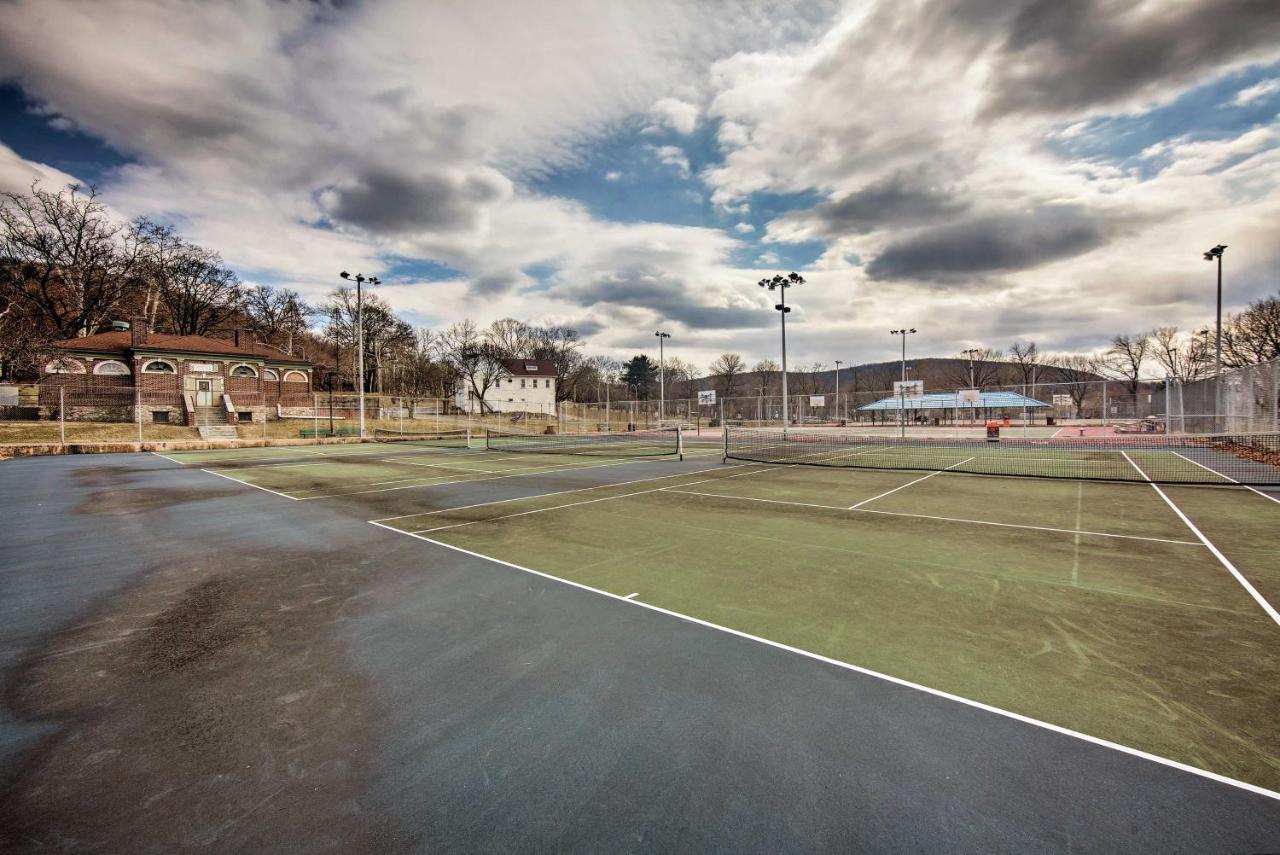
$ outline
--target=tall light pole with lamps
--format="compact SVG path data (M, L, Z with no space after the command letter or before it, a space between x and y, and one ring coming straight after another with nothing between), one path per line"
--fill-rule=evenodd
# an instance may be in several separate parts
M905 411L905 383L907 379L907 375L905 359L906 337L910 334L918 333L915 328L905 328L901 329L890 330L892 335L896 335L901 337L901 380L904 385L899 387L901 388L899 417L900 425L900 435L905 436L905 424L906 420Z
M1221 389L1222 351L1222 261L1224 252L1227 246L1219 244L1204 253L1204 259L1210 262L1217 261L1217 289L1215 335L1215 419L1221 418L1222 400Z
M665 365L664 344L665 340L671 337L670 334L662 331L656 331L655 336L659 339L660 351L660 406L658 420L658 426L660 430L665 413Z
M362 284L367 281L370 285L377 285L382 282L376 277L365 277L359 273L352 276L347 271L343 271L338 275L345 280L356 282L357 298L357 324L356 337L357 359L357 375L359 410L359 437L365 438L365 404L364 381Z
M835 409L837 421L840 421L840 395L839 390L840 368L843 363L841 360L835 360L835 390L836 404Z
M789 410L786 351L785 322L786 315L792 310L786 306L785 295L786 289L806 282L804 278L793 271L785 277L780 274L759 280L758 285L772 292L777 290L781 301L774 307L781 315L782 390L783 402L783 431L784 437L789 423Z

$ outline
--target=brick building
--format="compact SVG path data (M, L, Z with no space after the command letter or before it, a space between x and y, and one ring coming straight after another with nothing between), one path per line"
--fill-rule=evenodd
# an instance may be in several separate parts
M236 330L231 339L152 333L146 320L134 320L133 325L117 322L111 331L55 343L53 355L42 366L39 403L43 415L50 416L62 406L68 419L168 423L207 428L274 418L312 408L313 364L251 339L247 331Z

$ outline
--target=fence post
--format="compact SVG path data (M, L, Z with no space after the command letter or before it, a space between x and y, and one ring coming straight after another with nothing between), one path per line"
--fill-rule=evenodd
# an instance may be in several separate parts
M135 412L137 423L137 428L139 447L139 451L142 452L143 432L142 408L140 404L141 388L135 387Z
M313 438L318 440L319 436L318 427L318 394L313 392Z
M60 442L64 447L66 443L65 434L65 386L59 385L59 409Z

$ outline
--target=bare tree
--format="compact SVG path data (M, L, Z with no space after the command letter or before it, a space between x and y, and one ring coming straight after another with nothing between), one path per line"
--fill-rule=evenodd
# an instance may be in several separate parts
M524 322L511 318L503 318L493 322L484 332L485 339L504 358L511 359L532 358L532 352L536 344L534 327Z
M1145 361L1152 355L1152 336L1147 331L1131 334L1119 334L1113 337L1111 347L1105 352L1099 365L1109 375L1124 382L1132 400L1137 401L1137 392Z
M145 267L147 277L157 280L159 298L173 332L179 335L205 335L239 312L243 301L242 285L235 273L224 266L219 254L191 244L183 244L175 252L167 253L161 258L148 258Z
M1015 342L1011 345L1009 353L1010 361L1018 368L1021 378L1021 383L1024 387L1028 387L1036 380L1040 356L1037 346L1033 340L1028 342Z
M556 373L556 397L558 401L569 399L571 391L571 382L583 359L581 351L583 344L576 330L561 326L531 327L532 348L530 354L535 359L549 360L553 363Z
M673 398L686 398L691 397L691 383L696 372L695 365L677 356L666 357L665 364L665 382L668 393Z
M1088 354L1055 354L1044 357L1043 363L1047 366L1051 366L1059 382L1055 387L1065 389L1064 393L1070 395L1074 408L1074 418L1083 418L1083 405L1090 391L1096 384L1098 379L1096 368L1097 359Z
M709 369L712 376L716 378L720 396L726 398L733 397L739 376L745 369L745 362L739 354L733 353L725 353L718 357L710 364Z
M1247 309L1238 314L1229 316L1223 326L1223 364L1230 367L1241 367L1280 358L1280 295L1252 302Z
M950 385L967 388L971 385L970 368L972 364L972 388L984 389L999 384L1004 363L1004 356L1001 351L989 348L975 348L973 354L962 353L957 358L957 362L949 364L946 374L946 382Z
M50 340L88 335L106 322L128 294L138 289L144 239L136 230L112 219L93 187L86 192L76 184L56 192L44 190L34 183L29 193L0 193L0 257L6 261L0 269L0 291L4 305L23 305Z
M481 334L474 321L462 320L448 326L436 336L436 346L441 358L449 367L475 399L482 412L491 408L485 401L485 397L503 375L502 356Z
M757 386L756 393L762 397L771 395L781 369L780 365L772 359L765 359L756 363L752 370L756 375Z
M1211 349L1197 344L1196 336L1181 333L1177 327L1158 327L1150 332L1151 339L1150 348L1152 357L1160 364L1166 375L1184 381L1194 381L1206 375L1212 363Z
M279 346L287 353L293 354L295 337L299 337L307 328L308 317L316 311L306 304L298 293L286 288L276 289L263 285L258 285L246 292L243 308L250 320L251 327L259 340Z

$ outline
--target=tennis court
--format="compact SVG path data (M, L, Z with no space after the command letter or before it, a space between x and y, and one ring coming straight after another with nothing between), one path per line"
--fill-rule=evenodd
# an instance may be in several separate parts
M1106 449L959 446L910 449L850 436L809 445L756 435L731 438L730 461L720 440L685 438L680 461L672 437L650 434L623 443L570 438L493 438L480 449L451 438L307 450L250 450L172 455L173 460L292 499L330 502L382 528L794 649L1274 792L1280 783L1280 618L1272 605L1280 602L1280 499L1265 486L1271 465L1236 458L1220 446L1166 449L1134 440ZM1055 477L990 477L974 473L1013 472ZM1229 486L1247 477L1261 487Z

